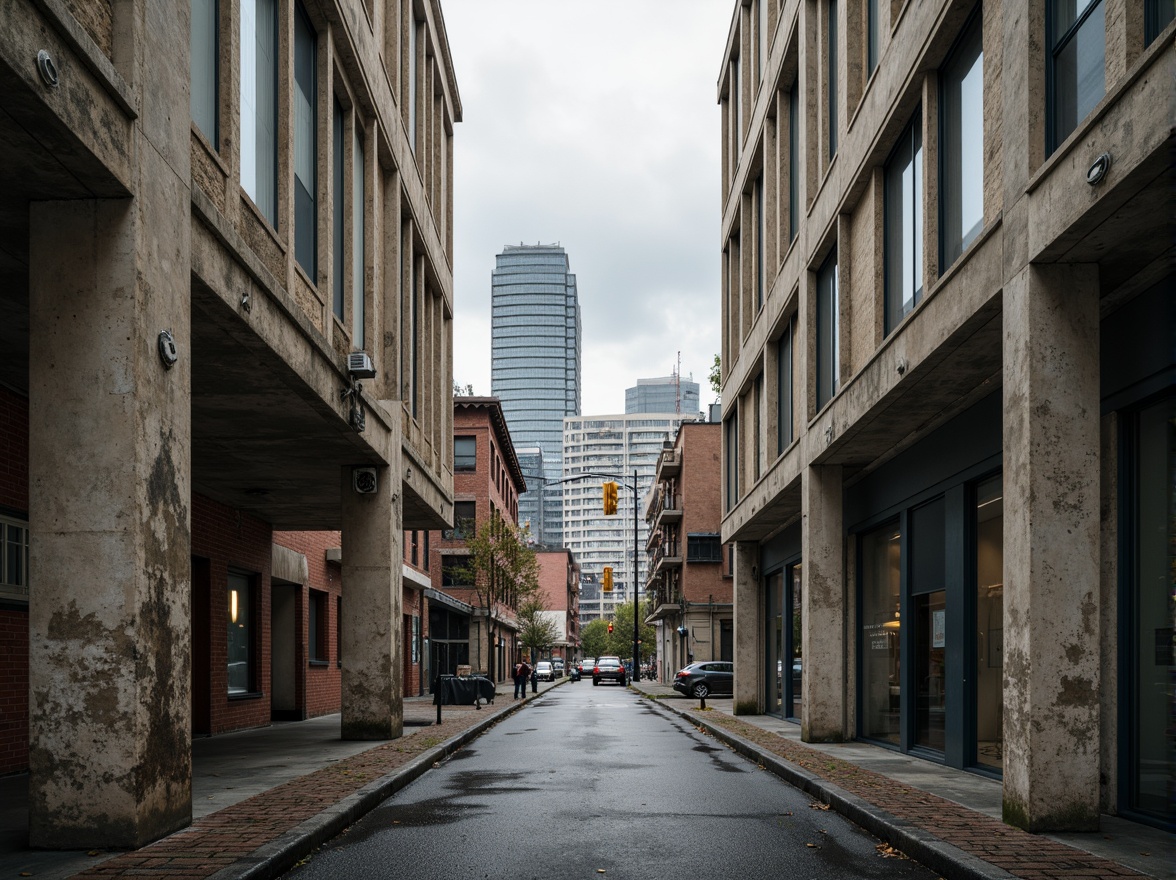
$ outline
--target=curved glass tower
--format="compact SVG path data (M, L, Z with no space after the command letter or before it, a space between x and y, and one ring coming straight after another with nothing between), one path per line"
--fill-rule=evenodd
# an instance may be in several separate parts
M544 483L562 478L563 417L580 414L581 322L575 275L570 273L567 253L558 245L520 245L508 245L497 257L492 277L492 394L500 399L516 450L527 450L526 460L541 468L542 480L533 467L523 466L528 489L519 499L519 523L530 523L532 539L547 546L562 546L562 495L557 489L544 491Z

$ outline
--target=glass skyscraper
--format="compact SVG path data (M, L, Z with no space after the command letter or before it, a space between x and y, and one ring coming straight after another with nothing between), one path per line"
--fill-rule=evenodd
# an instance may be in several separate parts
M691 380L672 375L665 377L637 379L637 385L626 389L625 406L625 414L652 413L676 413L686 417L694 417L700 414L699 406L700 398L699 384Z
M516 450L526 450L524 469L528 490L519 499L519 523L530 523L532 539L545 546L562 546L562 498L558 489L543 490L546 482L562 478L563 417L580 415L581 398L581 317L576 285L565 250L559 245L507 245L497 256L492 278L492 394L500 399ZM533 468L541 465L542 479Z

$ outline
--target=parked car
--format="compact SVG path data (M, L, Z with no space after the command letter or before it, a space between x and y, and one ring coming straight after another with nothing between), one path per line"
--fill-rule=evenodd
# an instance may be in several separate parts
M555 679L554 667L550 661L538 661L535 666L535 674L538 679L553 682Z
M555 672L556 677L562 677L565 673L565 667L563 658L559 657L554 657L551 662Z
M583 678L591 675L592 666L595 664L595 658L584 658L572 664L569 674L571 681L579 681Z
M673 688L687 696L702 698L712 694L733 695L733 663L721 661L702 661L690 664L678 672L673 683Z
M623 686L627 683L628 678L625 667L619 657L602 656L597 658L592 668L593 685L597 686L604 680L614 681Z

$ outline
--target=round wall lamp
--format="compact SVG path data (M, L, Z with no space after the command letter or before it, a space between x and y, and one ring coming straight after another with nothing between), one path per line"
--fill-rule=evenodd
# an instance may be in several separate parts
M1109 152L1104 152L1098 156L1089 168L1086 175L1087 183L1092 186L1099 184L1106 176L1112 164L1112 158Z
M44 83L49 86L54 88L58 86L59 82L59 76L57 67L52 57L46 49L38 50L36 62L39 73Z

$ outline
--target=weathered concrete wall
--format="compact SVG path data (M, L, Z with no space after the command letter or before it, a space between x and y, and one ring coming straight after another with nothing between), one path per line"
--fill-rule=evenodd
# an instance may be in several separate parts
M1004 820L1030 830L1097 830L1099 818L1100 710L1100 566L1099 551L1100 475L1098 269L1088 266L1029 266L1006 286L1004 302L1004 581L1005 711Z
M734 706L735 714L758 714L763 712L764 695L762 668L761 608L763 603L759 574L759 545L755 542L737 542L735 546L734 597Z
M811 466L802 473L802 650L803 658L801 736L805 742L836 742L846 738L845 719L846 636L844 623L847 607L842 516L842 472L840 466Z

